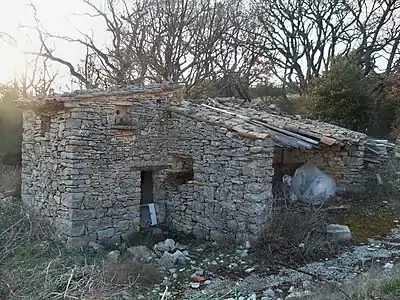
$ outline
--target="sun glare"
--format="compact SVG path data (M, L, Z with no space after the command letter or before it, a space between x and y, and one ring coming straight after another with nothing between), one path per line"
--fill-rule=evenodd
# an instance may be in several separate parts
M0 4L0 34L4 33L8 34L17 40L20 51L14 47L8 45L0 39L0 83L11 81L15 75L25 72L26 66L26 62L33 58L23 54L21 50L30 51L36 51L39 47L39 43L35 39L33 33L26 29L21 29L20 25L33 25L33 9L28 5L31 1L35 6L40 20L44 27L53 33L72 36L75 34L78 27L86 31L94 25L88 24L81 19L78 22L74 17L74 13L80 13L85 12L88 8L86 4L81 0L70 0L66 1L60 0L14 0L6 2L8 4ZM78 51L74 49L66 49L62 46L56 45L57 54L72 61L76 60L76 57L80 57Z
M0 52L1 57L0 58L1 63L0 74L0 82L7 82L11 80L16 76L22 75L25 71L26 62L28 58L26 57L16 49L10 46L6 47L1 47Z

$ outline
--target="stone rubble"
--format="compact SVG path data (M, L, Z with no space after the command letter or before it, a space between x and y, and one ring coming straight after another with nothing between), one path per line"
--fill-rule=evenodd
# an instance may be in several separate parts
M307 298L308 297L312 295L311 291L307 290L303 291L298 291L290 293L285 299L289 300L306 300Z
M185 276L188 286L193 291L199 290L203 292L208 290L213 291L222 287L239 287L245 300L253 296L254 292L262 286L263 290L262 295L257 292L257 297L264 300L289 299L297 299L296 297L308 296L313 290L313 282L311 276L289 269L282 268L280 274L268 276L259 276L257 267L251 261L251 255L248 255L248 250L241 247L228 254L224 253L213 254L206 258L200 258L206 247L198 246L194 249L181 245L170 239L155 245L154 249L161 249L165 246L170 252L163 252L170 254L173 262L172 267L166 269L168 275L155 291L159 292L163 284L169 285ZM400 257L400 228L392 230L391 235L384 240L370 240L368 244L352 247L352 251L348 251L335 258L310 263L298 269L311 273L328 280L343 282L350 280L365 270L361 266L371 260L381 264L382 268L388 271L395 267L395 263ZM141 262L160 263L157 254L147 247L141 245L127 248L126 251L130 257ZM221 279L221 274L215 271L222 267L226 267L225 272L230 265L233 270L243 271L241 277L235 280L229 279ZM106 261L113 263L119 261L123 251L113 250L105 256ZM100 244L93 242L89 246L100 251L104 249ZM199 282L194 282L190 275L191 274L205 278ZM287 290L282 290L282 286L290 282L293 288ZM11 201L15 198L4 197L0 194L0 200ZM241 255L245 250L246 256Z
M313 292L315 285L311 276L291 269L282 268L278 275L260 276L256 265L252 264L250 257L240 257L238 248L231 253L216 253L201 259L201 253L193 249L191 262L169 271L171 280L170 284L183 276L187 278L189 290L185 291L187 295L196 296L197 290L206 296L208 290L210 295L219 290L234 289L240 292L240 299L251 299L274 300L281 299L296 300L307 299ZM365 270L360 266L365 262L372 260L376 263L381 263L382 269L389 270L394 266L393 259L400 258L400 243L395 241L400 237L400 229L394 229L390 238L385 241L379 241L371 240L369 244L352 247L352 251L347 251L332 259L328 259L311 263L299 268L299 270L313 274L327 280L334 280L338 282L347 282ZM235 279L224 278L224 274L217 271L225 266L224 273L231 269L235 272L242 270L242 276ZM201 281L196 281L195 277L201 277ZM254 293L262 287L263 291ZM290 288L283 288L290 283ZM205 250L201 246L196 249ZM246 274L245 270L253 270Z
M114 250L110 252L106 255L106 260L112 263L116 263L118 260L120 256L120 251L118 250Z
M200 287L200 283L196 282L192 282L191 284L190 282L190 287L194 289L198 289Z
M153 248L154 252L160 256L166 251L168 252L172 252L176 249L176 245L174 241L171 239L166 239L165 241L157 243Z

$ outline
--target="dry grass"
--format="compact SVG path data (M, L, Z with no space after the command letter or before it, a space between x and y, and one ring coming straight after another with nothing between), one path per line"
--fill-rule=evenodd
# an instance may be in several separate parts
M0 207L1 220L0 225L0 294L2 299L70 299L93 289L97 280L92 280L100 275L96 266L88 264L88 257L84 257L85 264L76 257L82 258L71 250L64 248L53 232L51 226L29 211L19 202L15 198L9 201L1 200Z
M1 163L1 157L0 159L0 192L2 192L12 190L19 189L21 174L21 170L20 166L16 165L6 165Z
M109 263L103 259L103 256L91 249L69 249L63 246L53 231L52 227L36 215L28 210L16 199L8 201L0 200L0 300L28 299L122 299L110 295L136 289L136 284L141 287L159 279L159 274L153 267L136 264L123 257L118 263Z
M117 285L123 285L132 286L135 284L145 285L149 285L162 279L161 275L154 265L148 264L139 264L135 261L131 259L127 258L121 260L117 262L104 262L104 277L110 282Z
M334 255L337 251L337 245L329 241L324 234L324 229L327 224L327 217L324 211L320 210L312 211L298 211L288 208L282 207L276 209L261 237L256 245L255 251L258 258L264 261L283 263L287 265L295 265Z
M128 257L121 256L118 262L109 262L100 254L90 249L69 249L64 246L53 230L52 226L37 215L25 207L18 198L8 197L4 199L0 198L0 300L32 299L124 299L119 296L123 292L145 287L160 279L160 275L154 266L138 264ZM20 167L0 164L0 193L6 191L18 191L20 182Z

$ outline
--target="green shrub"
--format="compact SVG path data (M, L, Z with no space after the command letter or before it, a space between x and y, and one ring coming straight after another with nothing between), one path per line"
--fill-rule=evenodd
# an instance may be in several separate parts
M399 135L400 123L400 73L393 73L395 74L390 74L386 76L385 81L385 101L384 106L386 114L382 117L387 119L390 126L390 130L396 134L392 137L396 139Z
M400 296L400 277L394 277L383 281L381 284L381 289L382 293L394 296Z
M362 66L358 63L355 55L341 56L334 58L329 69L319 77L305 95L308 99L312 116L337 125L361 132L368 132L373 111L374 103L376 95L376 87L378 83L370 77L366 77Z

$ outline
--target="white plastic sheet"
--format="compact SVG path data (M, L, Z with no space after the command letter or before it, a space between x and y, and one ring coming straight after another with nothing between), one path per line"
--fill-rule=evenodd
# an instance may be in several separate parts
M336 194L337 188L335 181L330 176L319 169L311 162L307 162L307 163L298 168L295 173L291 179L290 188L292 194L294 194L299 201L313 205L319 205L328 200ZM290 181L287 177L284 181Z

